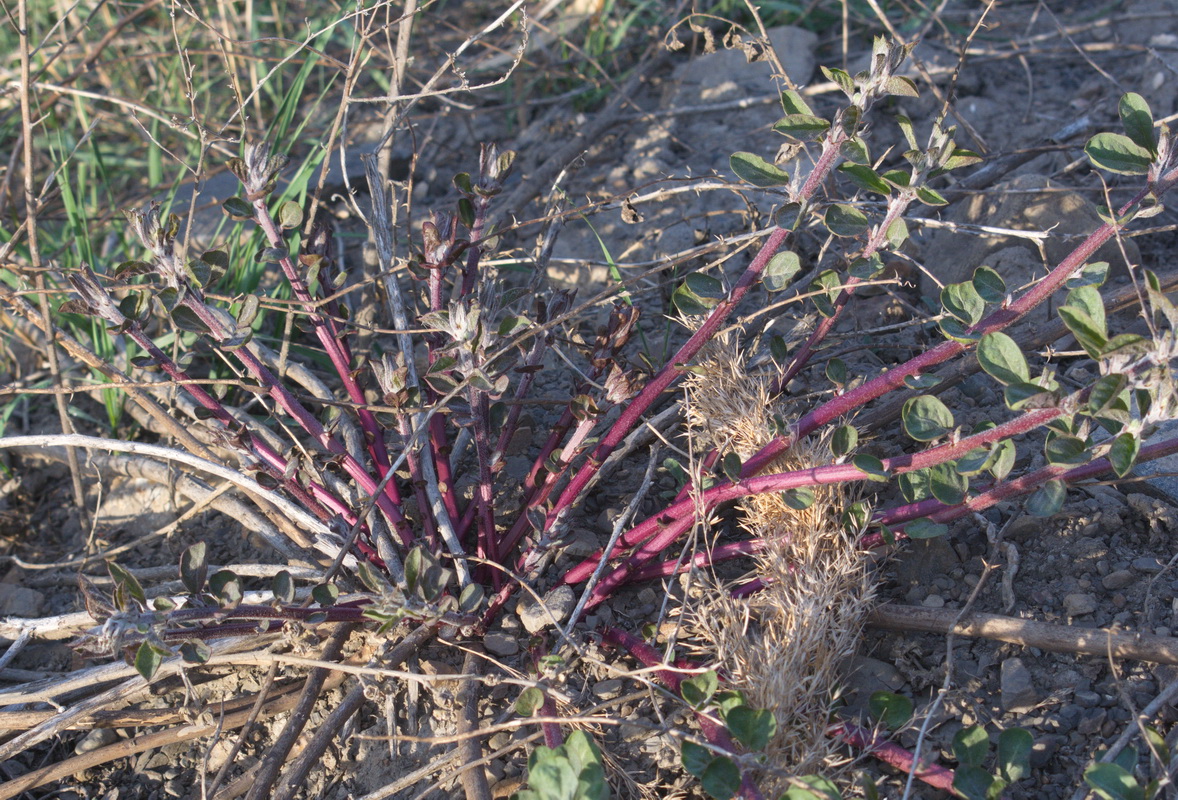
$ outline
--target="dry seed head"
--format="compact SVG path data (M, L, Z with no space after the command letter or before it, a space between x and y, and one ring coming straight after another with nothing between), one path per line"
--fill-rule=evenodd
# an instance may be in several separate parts
M767 751L769 766L758 782L774 796L787 788L784 776L836 770L842 765L837 746L826 735L842 665L855 652L875 592L854 535L846 532L841 525L842 512L853 499L842 485L813 486L814 503L805 509L794 509L776 492L745 499L742 526L750 534L773 543L756 557L756 574L767 587L749 598L733 599L728 588L711 582L686 612L685 640L706 663L716 664L733 687L742 690L753 706L772 710L779 728ZM704 368L687 380L689 426L706 445L747 458L776 436L775 409L764 381L746 373L744 360L727 338L706 350L699 362ZM800 441L764 470L769 473L819 466L833 461L827 438Z

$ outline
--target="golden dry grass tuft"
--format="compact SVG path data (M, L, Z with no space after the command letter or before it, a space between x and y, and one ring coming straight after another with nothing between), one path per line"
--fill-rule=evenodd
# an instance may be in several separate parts
M778 494L757 495L743 503L741 524L750 535L773 543L756 558L756 575L767 587L747 598L733 598L728 587L715 582L699 595L688 617L688 637L708 651L700 654L719 669L730 685L743 691L751 705L773 711L778 731L766 751L768 766L757 783L774 795L787 787L784 776L821 772L834 775L844 763L832 739L826 735L843 665L857 648L865 617L875 595L865 558L855 544L856 535L842 528L842 511L854 500L843 486L814 486L814 502L806 509L794 509ZM746 457L773 438L776 409L763 380L745 372L746 358L728 341L713 347L687 385L689 424L701 443ZM827 439L803 440L769 467L770 473L832 463Z

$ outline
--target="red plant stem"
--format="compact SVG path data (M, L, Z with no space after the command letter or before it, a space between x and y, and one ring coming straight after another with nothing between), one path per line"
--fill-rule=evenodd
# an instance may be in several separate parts
M1108 458L1101 458L1077 467L1049 466L1007 482L998 485L986 492L976 495L956 507L930 503L926 512L922 515L935 522L944 523L981 511L1007 499L1031 492L1051 480L1060 480L1066 483L1072 483L1114 471ZM1178 453L1178 437L1140 448L1136 463L1141 463ZM884 544L882 534L869 534L860 541L865 548L874 548Z
M914 769L915 759L912 753L891 742L883 741L873 733L857 726L842 723L830 730L830 736L836 736L851 746L862 749L874 757L906 773L912 773ZM938 765L930 764L916 770L915 777L928 785L951 794L955 794L953 787L954 771Z
M781 541L787 537L783 535L769 538L761 537L718 545L709 550L696 553L689 559L669 559L647 565L637 570L630 576L629 581L636 582L650 580L688 572L693 569L706 567L716 563L764 551L772 544Z
M603 644L623 648L646 667L653 668L665 664L658 653L641 639L615 627L610 627L603 633ZM710 716L696 711L696 718L706 739L712 744L730 754L738 754L738 748L725 727L719 724ZM654 676L676 695L680 694L681 676L678 672L665 669L655 669ZM763 800L763 795L745 772L741 769L742 781L737 796L749 800Z
M758 283L766 266L792 233L789 229L775 228L725 299L714 308L701 326L629 404L561 494L545 520L544 531L549 534L571 507L611 453L640 421L642 416L665 390L680 378L687 365L722 327L734 309L752 287ZM814 195L839 158L839 145L849 136L841 125L841 114L832 126L823 146L823 151L797 195L797 201L804 202Z
M320 313L317 304L288 254L278 261L297 300L302 304L309 315L317 337L328 355L350 399L355 405L358 418L368 440L367 444L382 479L390 464L382 430L371 411L367 407L367 399L353 377L350 357L340 331L334 320ZM255 219L273 247L285 249L286 243L277 224L269 212L264 196L253 201Z
M550 531L564 513L576 500L606 459L640 420L642 416L664 391L680 378L684 367L719 330L736 306L758 279L771 258L785 242L791 231L779 228L774 230L726 299L719 303L705 322L630 403L581 468L567 485L545 520L545 531ZM829 158L832 163L837 150ZM819 169L821 163L814 168L816 173Z
M306 491L294 480L284 478L288 462L259 437L247 430L250 451L262 464L268 473L283 483L285 490L289 492L307 509L326 522L330 517L329 512L341 515L349 524L355 524L356 516L352 509L321 484L310 481ZM204 408L208 409L225 428L231 431L238 423L221 404L198 384L193 383L185 372L153 342L136 322L132 322L126 333L155 360L165 372L184 388L187 393Z
M431 447L431 456L434 460L439 489L447 514L452 521L460 520L460 516L454 491L454 476L451 470L450 459L451 445L445 431L445 419L443 414L434 414L429 420L429 436Z
M820 322L810 336L795 355L785 372L772 384L771 391L778 393L805 367L817 346L822 342L833 328L851 297L862 280L851 275L847 280L833 304L833 314ZM911 189L911 194L898 195L890 201L884 218L873 230L872 235L859 257L869 259L878 253L887 242L887 230L896 219L900 218L910 205L915 194L915 189Z
M554 749L564 744L564 737L559 724L551 722L542 722L541 726L544 736L546 746ZM538 715L551 719L557 717L557 710L555 702L549 692L545 690L545 686L541 683L538 687L543 694L544 699ZM547 644L543 642L529 650L533 666L538 675L542 673L540 661L548 652Z
M567 466L575 456L579 446L591 432L598 418L595 417L580 421L557 459L557 469L547 473L542 484L536 488L508 532L502 539L500 553L506 554L511 552L531 526L529 520L528 511L541 505L546 501L563 474L563 467Z
M867 403L903 386L905 378L915 376L964 352L968 346L958 341L949 340L880 375L858 387L817 407L797 421L791 434L777 438L743 464L742 475L754 475L767 464L787 450L792 444L832 421ZM1042 280L1009 306L999 309L969 329L969 334L977 337L1006 328L1023 317L1049 297L1104 244L1126 226L1122 224L1106 222L1090 235ZM1151 187L1141 190L1117 212L1121 217L1149 194Z
M276 403L288 414L295 419L318 444L331 452L341 456L344 469L370 497L375 497L377 505L393 524L406 547L411 545L414 537L400 508L400 498L393 481L387 481L385 493L377 493L377 484L369 474L294 396L246 347L240 347L233 352L241 362L267 390ZM184 304L195 313L210 332L220 331L221 335L225 334L220 321L193 290L189 290L184 299Z

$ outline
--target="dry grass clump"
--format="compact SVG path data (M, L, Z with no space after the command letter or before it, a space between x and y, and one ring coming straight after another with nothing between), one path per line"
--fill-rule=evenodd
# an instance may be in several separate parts
M768 773L757 782L766 790L784 791L784 776L837 771L843 760L833 739L825 735L837 694L841 666L854 652L875 591L862 554L855 544L856 536L842 527L842 511L853 501L845 485L813 486L814 502L806 509L791 508L780 493L756 495L742 503L742 524L753 537L763 538L771 544L756 557L756 575L767 587L745 598L733 598L729 588L713 583L699 598L688 616L691 638L710 651L706 655L730 685L743 691L751 705L772 710L777 720L777 733L766 750ZM746 457L772 439L780 410L771 401L764 381L747 373L737 348L726 342L712 349L688 384L688 420L695 434L708 445ZM771 465L766 472L797 470L832 462L827 439L808 439L797 444Z

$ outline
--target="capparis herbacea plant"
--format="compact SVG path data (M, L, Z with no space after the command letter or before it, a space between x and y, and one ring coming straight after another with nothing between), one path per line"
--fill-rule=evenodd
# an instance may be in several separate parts
M846 97L834 114L821 117L794 90L782 93L783 116L773 129L788 143L777 160L739 151L730 161L738 177L783 198L757 253L734 281L700 272L687 275L670 298L690 336L665 363L645 374L626 369L624 351L642 311L637 303L616 302L586 347L582 375L528 474L518 504L501 503L504 458L555 340L574 309L574 294L512 281L487 263L497 241L495 205L515 156L487 143L472 173L454 176L459 201L423 222L410 259L398 256L389 187L370 170L370 209L387 327L364 350L339 294L350 282L333 261L329 230L293 201L271 202L287 158L256 141L229 163L242 191L222 204L227 216L261 230L266 243L256 256L282 274L300 327L336 384L329 386L293 354L284 362L254 336L268 312L257 293L216 301L209 290L232 265L224 250L192 254L178 238L178 219L154 206L126 212L143 255L117 265L94 264L69 277L76 295L61 311L96 317L142 352L134 367L162 371L183 393L196 455L222 454L252 492L280 504L303 538L274 534L270 543L289 556L324 567L311 596L299 596L287 571L273 578L273 602L245 602L241 577L223 570L208 576L206 548L191 547L179 566L188 597L182 605L150 601L132 573L113 564L114 595L92 605L101 625L85 645L92 651L126 651L147 680L171 657L205 662L215 642L291 623L371 624L390 637L433 635L478 642L514 598L566 584L582 596L573 612L528 642L539 679L519 693L515 714L534 717L546 740L529 758L529 784L517 798L606 798L610 793L600 750L588 733L561 725L549 678L570 645L590 636L637 659L697 720L682 740L682 764L713 797L833 797L840 790L826 778L797 778L794 764L765 761L787 726L779 710L754 701L723 664L669 664L640 633L616 627L593 633L575 627L583 615L632 585L772 551L794 565L736 587L725 602L752 602L827 563L803 553L800 531L754 525L686 559L676 546L721 508L736 503L750 519L760 500L834 521L822 530L862 569L862 551L945 534L949 522L1017 497L1034 515L1058 512L1072 483L1099 476L1125 476L1139 463L1178 451L1178 438L1146 443L1158 423L1176 416L1173 377L1178 311L1152 272L1139 277L1148 335L1113 332L1101 288L1108 266L1089 261L1098 248L1159 208L1178 176L1171 134L1136 93L1120 100L1123 133L1096 134L1085 149L1094 167L1138 180L1138 190L1031 289L1014 293L990 267L941 290L933 346L882 373L851 378L832 360L833 397L800 410L782 400L780 390L807 367L862 286L877 279L910 236L904 216L915 206L944 206L940 177L978 162L940 118L922 140L913 121L893 114L907 148L894 166L883 167L872 157L866 123L889 96L916 96L916 84L897 72L908 50L880 39L865 72L823 69ZM552 565L582 504L630 436L673 386L689 384L688 403L705 393L717 349L734 346L724 331L738 305L799 291L819 320L804 340L770 340L770 372L747 376L763 391L766 429L754 445L700 435L695 468L669 463L684 485L659 512L620 531L607 548L558 574ZM1010 733L992 775L972 729L962 743L958 771L922 764L875 732L824 715L817 734L829 747L865 750L931 783L971 797L993 796L1022 775L1027 742ZM1028 359L1014 325L1049 298L1092 364L1090 384L1065 390L1052 370ZM973 430L962 428L940 393L938 367L973 362L1001 387L1006 411ZM913 446L882 458L859 451L855 413L884 398L902 403L900 422ZM843 254L844 267L807 275L790 245L797 230L823 225ZM209 351L239 374L237 381L211 387L201 380ZM1019 472L1015 466L1033 431L1044 432L1042 467ZM155 340L172 328L182 346L166 351Z

